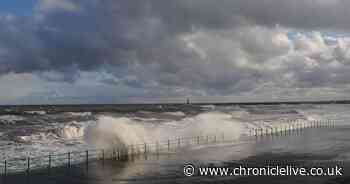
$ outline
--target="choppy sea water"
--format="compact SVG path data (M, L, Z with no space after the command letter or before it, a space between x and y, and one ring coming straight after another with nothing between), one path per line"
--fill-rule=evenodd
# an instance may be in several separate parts
M109 171L98 169L90 174L100 179L95 182L108 183L198 183L209 183L223 181L234 181L243 182L241 178L234 178L226 177L222 178L194 177L190 178L184 177L181 168L185 163L191 163L197 165L211 165L222 166L229 165L235 161L248 159L263 160L283 159L288 160L305 159L310 163L324 160L329 161L348 160L350 155L349 136L350 124L348 120L350 105L277 105L261 106L210 106L192 107L193 110L160 111L149 111L109 112L98 113L88 112L40 113L13 115L0 115L1 131L1 145L2 159L7 159L12 156L38 156L53 153L63 153L70 151L106 147L113 145L123 145L148 142L152 142L180 137L223 133L236 141L231 144L195 147L184 150L170 157L136 161L129 163L123 164L116 169L112 165ZM290 123L294 120L301 121L325 120L328 119L336 120L336 128L308 129L299 134L294 135L248 141L241 138L249 135L251 128L276 127ZM319 181L331 181L335 178L315 178ZM295 183L295 179L284 179L285 183ZM247 182L255 183L254 178ZM316 182L314 178L307 178L311 181ZM106 178L105 173L110 173Z
M303 183L339 183L343 184L348 183L350 174L349 169L349 151L350 147L349 143L350 137L348 133L350 126L344 126L336 128L309 129L297 134L292 134L287 136L263 138L259 140L233 143L232 145L219 145L198 149L187 150L169 157L165 156L157 159L142 160L120 166L112 166L106 170L112 170L112 172L107 172L104 170L96 170L93 175L96 177L95 183L249 183L253 184L258 183L284 183L288 184ZM280 166L319 167L334 167L337 165L343 168L343 176L339 177L313 176L303 176L259 177L255 176L245 177L221 176L197 176L187 177L183 175L183 165L190 163L196 166L217 167L238 167L237 161L251 167L264 166L265 162L278 162ZM257 165L256 163L262 163Z

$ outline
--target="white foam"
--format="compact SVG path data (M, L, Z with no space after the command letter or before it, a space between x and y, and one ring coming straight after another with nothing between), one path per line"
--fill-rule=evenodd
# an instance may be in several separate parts
M90 112L67 112L66 114L70 115L71 116L90 116L93 114Z
M169 115L176 116L183 117L181 116L186 116L185 113L181 112L182 111L178 111L176 112L165 112L162 114Z
M148 134L149 132L145 130L145 126L141 124L135 122L128 118L116 118L109 116L100 116L97 124L89 126L86 131L85 137L88 142L100 147L126 146L126 145L138 143L149 142L151 136Z
M42 132L37 132L30 135L22 136L18 136L14 138L14 141L18 143L41 143L43 144L48 143L54 141L67 141L75 139L81 139L83 138L85 133L85 129L90 123L89 121L81 122L76 122L75 121L62 125L58 125L54 130L50 129L43 130Z
M46 111L26 111L24 112L28 114L39 115L45 115L46 113Z
M233 117L242 118L242 117L246 117L250 115L250 113L244 110L239 110L235 111L232 111L231 114Z
M33 143L48 143L48 141L53 140L58 138L58 136L57 135L50 132L49 133L43 132L39 132L41 133L38 133L26 136L19 136L15 137L15 142L20 143L28 143L26 144Z
M214 105L201 105L200 107L210 110L213 110L217 107Z
M25 120L25 118L21 116L13 115L4 115L0 116L0 121L5 122L3 123L8 123L12 124L18 122L16 121L21 121Z
M108 116L100 116L96 124L88 127L85 133L85 137L88 142L98 147L124 146L126 145L148 143L154 143L157 141L162 141L170 139L174 139L184 137L189 137L203 135L225 134L228 137L236 139L240 137L243 127L242 123L232 118L232 115L218 112L212 112L208 113L205 113L192 117L185 118L179 121L170 121L161 123L153 124L141 122L138 122L126 117L119 118Z
M82 127L74 125L65 125L65 126L59 129L57 133L58 133L58 136L62 138L69 139L79 138L84 136L84 131L85 127L82 126Z

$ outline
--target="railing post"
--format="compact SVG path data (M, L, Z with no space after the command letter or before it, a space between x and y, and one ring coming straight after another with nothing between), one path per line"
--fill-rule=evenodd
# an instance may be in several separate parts
M71 154L72 153L68 152L68 165L67 163L69 169L71 166Z
M30 157L27 157L27 176L29 176L30 172Z
M287 134L287 130L286 126L287 128L286 124L284 127L284 132L286 136Z
M7 160L5 160L4 163L4 171L3 176L4 174L4 180L6 184L7 170Z
M134 144L131 144L131 157L135 156L134 155Z
M303 121L300 121L299 124L299 128L301 132L303 129Z
M104 168L105 156L105 151L106 150L102 149L102 165Z
M144 143L144 159L147 160L147 143Z
M112 160L116 160L116 156L117 158L115 148L113 148L112 153Z
M115 154L117 154L115 160L121 160L121 149L117 149L117 153Z
M51 175L51 161L52 157L51 159L51 154L49 154L48 167L48 174Z
M86 171L88 171L89 167L89 152L90 151L86 150Z
M266 128L264 128L262 129L263 135L267 136L265 135L267 135L267 131Z
M170 152L170 140L168 138L168 152Z
M292 130L292 125L290 123L289 128L289 134L291 134Z

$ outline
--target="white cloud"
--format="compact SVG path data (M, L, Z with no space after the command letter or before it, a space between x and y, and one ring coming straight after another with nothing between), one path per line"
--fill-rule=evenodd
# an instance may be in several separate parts
M102 2L91 0L39 0L36 15L41 17L40 21L13 17L0 17L0 72L3 76L0 84L12 83L7 90L15 90L17 82L23 91L11 94L8 98L38 98L44 96L51 100L60 98L68 100L75 98L82 100L95 100L106 97L111 98L146 97L178 97L190 95L209 96L223 96L227 95L281 98L292 96L309 96L314 92L331 95L348 89L350 79L350 37L345 35L340 36L331 31L350 27L346 18L334 11L342 5L350 5L344 1L308 0L272 0L266 1L248 0L225 1L221 4L210 0L192 0L191 5L185 0L167 2L159 0L145 1L119 1L107 0ZM331 34L323 34L322 30L330 26ZM84 16L71 13L85 9ZM21 74L32 75L25 79ZM328 5L331 11L324 11ZM303 31L295 36L294 32ZM21 81L25 81L22 87Z

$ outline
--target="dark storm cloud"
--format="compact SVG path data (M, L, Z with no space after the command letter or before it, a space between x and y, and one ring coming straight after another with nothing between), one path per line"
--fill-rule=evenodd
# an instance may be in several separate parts
M45 18L39 21L28 18L16 18L16 20L8 21L1 20L0 36L1 46L9 50L8 54L2 57L6 65L2 68L1 72L26 72L48 70L60 70L64 71L68 68L75 67L82 70L93 70L106 64L122 65L133 57L144 57L137 59L146 60L154 60L157 54L149 50L153 48L157 49L165 43L169 43L178 34L190 32L195 28L214 29L221 29L234 26L246 19L261 24L274 25L278 24L306 28L318 27L327 28L346 28L350 23L347 14L346 7L350 7L348 1L340 1L328 2L324 0L263 0L222 0L218 1L208 0L179 0L175 1L153 0L142 0L116 1L106 0L102 1L88 0L70 0L75 5L82 11L47 11L37 12ZM175 53L174 49L161 48L161 52L168 52L179 55L180 60L185 53ZM176 66L172 66L174 71L176 71Z
M314 69L310 72L305 72L304 57L300 58L302 65L287 65L275 70L269 62L288 53L296 43L288 43L288 38L274 36L279 33L273 30L277 24L282 26L310 30L318 29L335 30L347 30L350 25L349 13L350 3L344 0L221 0L177 0L173 1L153 0L41 0L46 4L37 8L33 17L17 17L7 18L3 16L0 20L0 73L38 73L53 71L62 73L64 77L52 78L51 76L41 75L45 79L54 80L74 81L80 71L104 71L112 74L116 78L101 79L102 82L113 84L124 84L139 89L162 87L168 94L171 88L186 92L191 88L195 93L222 94L252 90L262 83L267 81L276 82L284 72L292 72L300 86L320 86L331 80L337 83L347 83L344 77L333 79L329 69ZM342 62L346 60L344 54L335 54L339 58L343 56ZM288 57L287 61L294 62Z

